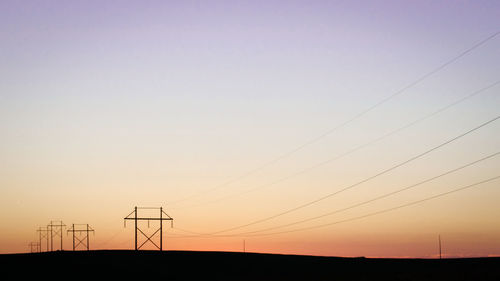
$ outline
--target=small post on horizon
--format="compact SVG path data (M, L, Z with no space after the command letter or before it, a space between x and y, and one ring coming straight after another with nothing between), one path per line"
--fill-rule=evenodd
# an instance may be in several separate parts
M243 252L246 253L246 241L244 238L243 243Z
M439 245L439 259L442 259L442 253L441 242L441 238L439 233L438 237Z

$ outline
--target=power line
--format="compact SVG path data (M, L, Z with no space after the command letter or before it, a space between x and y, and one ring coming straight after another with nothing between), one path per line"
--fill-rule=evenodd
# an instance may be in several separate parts
M489 36L470 47L439 66L421 76L414 81L393 93L387 97L369 107L340 124L313 138L287 152L282 154L258 167L243 174L227 181L214 187L190 196L185 197L176 201L169 203L169 205L177 204L216 190L245 178L277 162L290 156L306 147L315 143L327 136L360 118L383 104L387 102L423 81L469 53L500 34L500 30Z
M195 235L202 236L206 234L201 233L188 230L177 227L175 227L173 228L181 231L184 232Z
M345 211L368 204L394 195L421 185L442 177L458 171L476 164L492 158L499 155L500 151L486 156L479 159L461 166L447 171L438 175L432 177L411 185L405 187L379 196L356 204L320 215L312 217L298 221L286 224L248 232L240 233L237 235L243 235L273 230L290 226L302 223L321 218Z
M281 234L289 233L308 230L326 227L329 226L357 220L373 216L403 208L422 203L428 201L451 194L475 187L485 183L500 179L500 175L495 176L484 180L449 191L445 192L432 196L400 205L393 207L374 212L359 216L353 217L346 219L328 223L313 226L290 230L277 232L256 234L244 236L265 236ZM237 235L218 235L213 237L231 237ZM194 238L197 236L186 236L182 237L172 237L175 238ZM203 236L209 238L212 236Z
M478 186L479 185L499 179L500 179L500 175L478 182L465 186L459 188L422 199L403 204L398 206L371 213L335 222L318 225L297 229L286 231L263 234L259 234L251 235L249 236L254 236L273 235L294 232L307 230L325 227L341 223L348 222L388 212L418 204L435 199L441 197L454 193Z
M314 204L336 195L342 192L346 191L371 180L387 173L424 156L436 150L461 138L499 119L500 115L499 115L467 131L444 142L410 158L378 173L355 183L334 192L292 208L271 216L266 217L252 222L234 227L211 233L209 234L217 234L234 230L242 228L259 223L273 219L298 210Z
M123 233L123 229L121 229L119 230L112 235L111 237L104 241L99 243L97 243L97 248L101 248L105 245L112 241L112 240L116 240L114 239L119 235Z
M471 93L440 108L407 124L389 132L377 138L363 144L357 146L345 152L296 172L268 183L246 190L242 192L200 204L189 206L191 208L201 206L212 203L215 203L252 192L270 186L274 185L292 178L306 173L310 171L340 159L364 148L374 144L386 138L406 129L430 118L442 112L467 100L475 96L500 84L500 80L497 81Z
M495 153L491 154L474 161L453 169L411 185L382 195L359 203L354 204L350 206L333 211L317 216L286 224L267 228L258 230L245 232L232 235L238 236L242 236L250 234L268 231L286 227L302 223L317 219L331 215L348 210L385 198L402 192L421 185L442 177L479 163L494 157L500 154L500 151ZM189 230L179 229L179 230L192 234L204 235L201 233L197 233Z

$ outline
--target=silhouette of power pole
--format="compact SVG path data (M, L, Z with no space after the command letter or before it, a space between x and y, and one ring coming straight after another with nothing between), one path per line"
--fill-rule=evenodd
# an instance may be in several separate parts
M36 231L39 233L39 237L40 251L42 250L42 240L45 240L46 242L46 250L48 253L49 249L49 231L48 227L42 228L43 227L38 227L40 228Z
M50 241L51 251L53 251L54 237L60 237L60 249L62 252L63 248L63 227L67 226L61 221L51 221L49 225L47 225L48 230L49 228L50 234ZM59 224L54 224L57 222Z
M438 235L439 247L439 259L442 259L442 252L441 243L441 239L440 235Z
M30 252L32 253L41 252L41 247L39 242L31 242L27 245L30 247Z
M164 212L162 207L135 207L133 211L129 215L124 218L124 227L126 227L126 220L134 220L135 226L135 250L138 250L148 242L152 244L158 249L162 252L163 246L163 221L167 220L171 220L171 227L173 227L173 219L169 215ZM160 226L152 235L148 236L140 229L138 225L138 221L148 221L148 227L151 220L160 222ZM138 210L142 210L140 209L159 210L159 217L138 217ZM139 247L138 245L138 230L146 239ZM159 232L159 246L151 239ZM165 215L166 217L162 216Z
M77 249L79 245L83 245L83 248L84 246L88 252L90 248L89 245L89 232L92 232L95 236L95 231L87 224L72 224L72 228L67 230L67 233L72 232L73 238L73 252ZM75 228L75 226L79 227L80 226L81 228ZM86 233L83 236L82 233ZM78 241L77 245L75 242ZM81 227L82 226L86 226L85 227ZM75 234L78 233L78 235Z

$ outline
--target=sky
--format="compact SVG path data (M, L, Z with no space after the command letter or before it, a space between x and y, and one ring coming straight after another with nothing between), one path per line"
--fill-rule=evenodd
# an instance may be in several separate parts
M134 227L129 221L124 229L123 218L137 206L161 206L174 220L173 228L164 224L164 248L168 250L209 250L246 251L337 256L398 257L438 257L438 235L441 235L444 257L500 256L500 227L498 223L500 180L496 179L456 192L388 212L383 211L500 176L500 120L495 120L443 146L432 149L499 116L500 101L500 59L500 3L496 1L0 1L0 236L0 253L28 252L28 242L38 242L37 229L59 219L68 225L87 222L96 232L90 238L90 249L134 249ZM458 170L399 193L353 208L349 207L426 180L457 168ZM346 190L287 214L274 216L350 187ZM429 150L433 151L380 175L373 176ZM158 224L139 224L146 233L153 233ZM69 250L72 241L65 228L64 249ZM158 215L145 210L140 215Z

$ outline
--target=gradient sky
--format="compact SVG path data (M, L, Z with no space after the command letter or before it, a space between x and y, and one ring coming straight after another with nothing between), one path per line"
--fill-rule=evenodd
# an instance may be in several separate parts
M96 231L90 246L95 249L133 248L133 224L123 228L123 219L136 206L162 206L175 220L174 229L166 228L166 249L241 251L244 238L248 251L324 255L384 257L436 257L437 237L441 233L445 256L477 256L500 255L500 226L498 222L500 190L499 180L434 200L380 215L317 229L270 236L248 237L187 238L181 229L208 234L275 214L333 192L379 172L462 133L500 114L500 86L493 87L428 119L340 159L278 183L270 184L370 141L426 115L500 79L500 35L406 91L339 130L277 162L212 191L216 187L251 171L324 133L394 93L500 29L500 1L9 1L0 1L0 223L0 253L27 252L29 242L38 240L35 230L53 220L62 220L66 223L89 223ZM251 231L295 221L335 210L418 182L500 150L500 120L400 168L308 208L231 233ZM499 175L500 155L396 196L357 208L285 229L311 226L350 218L427 197ZM66 250L72 240L65 235ZM252 192L241 193L259 186L265 186Z

